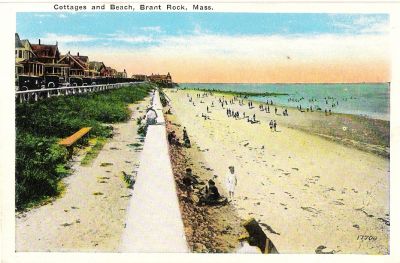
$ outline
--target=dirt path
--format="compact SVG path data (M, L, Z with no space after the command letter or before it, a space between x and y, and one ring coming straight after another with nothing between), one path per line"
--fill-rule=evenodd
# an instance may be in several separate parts
M125 218L126 210L131 193L123 179L122 172L133 174L138 166L138 157L140 150L140 146L135 148L132 144L141 142L137 132L136 118L140 115L144 115L145 108L150 102L147 100L129 106L133 113L131 119L124 123L114 124L114 137L107 142L97 157L90 166L85 167L80 164L83 154L74 157L72 168L74 173L63 180L66 186L66 191L63 196L46 205L17 214L16 221L16 251L90 251L115 252L119 246L120 240L125 224Z

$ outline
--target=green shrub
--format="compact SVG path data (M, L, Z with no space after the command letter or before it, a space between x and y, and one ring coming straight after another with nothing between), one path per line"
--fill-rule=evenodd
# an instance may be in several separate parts
M42 199L47 196L55 196L58 192L59 179L68 174L67 163L67 150L57 144L58 139L67 137L83 127L93 127L88 136L95 137L112 137L112 126L104 124L126 121L130 115L127 104L135 102L146 97L151 89L151 85L140 85L94 93L54 97L33 103L16 104L16 205L17 209L23 208L28 204Z
M58 180L65 175L65 169L62 169L66 163L68 154L66 149L56 144L56 138L50 138L36 137L27 133L17 131L16 146L16 206L21 207L22 205L32 201L38 200L44 196L50 196L56 194Z

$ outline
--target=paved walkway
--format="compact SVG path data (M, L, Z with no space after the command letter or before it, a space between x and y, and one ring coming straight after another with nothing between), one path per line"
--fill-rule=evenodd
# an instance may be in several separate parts
M120 252L189 252L187 245L176 192L176 188L173 176L171 164L169 157L165 125L163 114L158 91L154 94L153 107L156 110L158 117L157 121L158 125L149 125L140 161L140 165L132 196L127 213L126 228L123 234Z

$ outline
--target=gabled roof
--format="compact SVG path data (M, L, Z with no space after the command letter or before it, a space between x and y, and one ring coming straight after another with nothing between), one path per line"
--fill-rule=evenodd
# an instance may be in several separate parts
M15 48L24 48L24 46L21 41L19 36L18 33L15 33Z
M58 50L58 46L56 45L35 44L34 44L31 44L32 49L35 54L39 57L48 57L55 58L59 52ZM43 55L42 52L48 52L48 55Z
M59 63L67 58L70 58L71 59L83 69L87 69L87 67L86 67L84 62L82 61L76 56L71 55L69 51L66 55L62 56L58 62L56 63Z
M76 56L72 56L76 59L80 59L79 60L85 63L88 63L89 61L89 60L88 56L82 56L78 55Z
M23 39L25 40L21 40L21 42L25 48L29 47L32 51L32 47L28 39Z

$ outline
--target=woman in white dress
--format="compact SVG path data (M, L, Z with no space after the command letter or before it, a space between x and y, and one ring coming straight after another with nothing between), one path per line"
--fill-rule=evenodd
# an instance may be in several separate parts
M234 197L234 194L235 188L237 184L237 180L236 176L234 172L234 166L229 166L229 170L230 172L227 177L227 189L229 193L230 202L231 201L232 201Z

